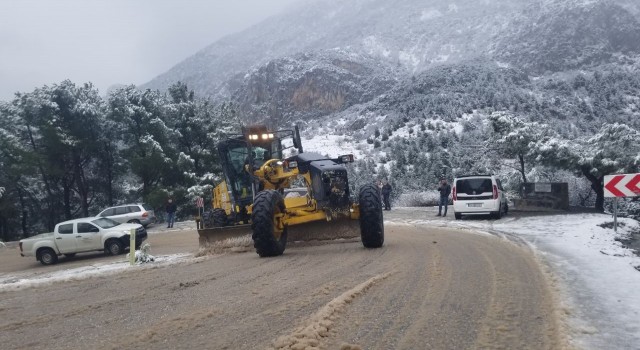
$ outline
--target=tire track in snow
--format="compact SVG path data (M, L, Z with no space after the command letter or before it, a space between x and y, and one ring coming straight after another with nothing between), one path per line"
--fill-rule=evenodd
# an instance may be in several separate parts
M335 321L339 315L343 313L347 305L352 302L355 298L361 295L374 285L379 282L389 277L393 273L389 272L385 274L375 276L351 289L342 294L325 305L306 321L304 325L297 327L291 334L279 337L274 342L272 349L281 349L285 350L294 349L315 349L319 348L323 338L327 337Z

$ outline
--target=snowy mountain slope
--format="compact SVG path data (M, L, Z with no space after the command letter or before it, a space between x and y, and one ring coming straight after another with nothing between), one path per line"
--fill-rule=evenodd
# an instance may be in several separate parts
M249 123L258 121L273 124L285 124L297 119L307 119L337 112L350 106L368 101L392 88L405 73L397 67L365 55L349 53L338 50L302 54L271 61L254 69L245 75L234 91L232 99L239 107L240 113Z
M465 96L457 90L438 96L436 91L424 98L424 86L413 85L414 81L431 77L451 82L469 77L448 69L462 62L473 62L478 71L495 69L495 60L510 65L522 81L529 74L538 75L553 72L562 74L568 70L569 79L581 70L614 69L625 67L632 71L640 67L640 5L628 0L542 0L531 3L524 1L473 1L361 0L355 1L317 0L304 3L247 30L214 43L145 86L162 89L179 79L199 94L235 102L246 123L258 121L282 125L339 112L358 104L378 115L410 114L406 118L437 116L452 120L464 113L489 106L509 108L514 103L499 100L491 89L484 89L487 77L475 81L475 95L464 101L455 101ZM448 88L437 82L423 81L435 89ZM511 89L510 83L499 83L499 90ZM508 97L530 100L526 93L516 89L521 97ZM466 88L463 80L456 82L455 89ZM540 118L558 117L557 110Z
M507 62L518 68L528 70L535 74L541 74L549 71L554 72L570 69L591 67L610 62L621 64L629 64L629 59L640 55L640 21L630 12L623 7L607 1L551 1L544 3L537 3L529 7L508 25L508 29L496 36L495 46L493 53L499 60Z
M610 67L605 71L585 72L567 72L560 76L549 76L545 79L532 79L524 71L483 60L475 60L433 68L401 82L393 89L369 102L357 105L322 121L322 125L334 125L337 133L359 133L366 137L370 136L376 128L383 130L397 130L407 125L420 126L438 120L449 123L464 123L464 116L479 111L490 112L505 110L528 119L557 124L562 132L571 132L575 127L584 132L595 129L604 122L623 122L638 128L640 124L640 68Z
M391 176L400 191L413 191L426 188L438 181L439 176L473 172L480 173L498 173L509 188L517 188L522 178L497 154L487 154L484 146L491 134L488 117L496 112L506 113L528 121L546 124L563 138L570 140L594 134L605 124L623 123L640 130L640 70L622 67L592 72L572 72L540 79L531 78L523 71L482 60L475 60L431 69L399 83L395 88L373 100L321 118L302 122L303 135L309 135L310 146L305 149L325 148L321 141L326 138L337 137L340 144L332 149L332 156L337 156L341 150L358 153L357 171L369 173L361 178ZM576 181L573 176L537 168L532 163L527 165L529 181ZM582 194L579 182L573 193L589 197L589 188Z
M246 121L261 121L281 126L299 122L312 145L322 149L332 142L341 144L332 151L351 150L364 160L375 160L375 164L357 164L364 171L386 169L405 191L430 184L442 176L470 170L481 172L503 171L516 187L520 179L505 169L503 160L496 155L486 156L481 148L491 133L486 118L494 113L506 113L527 121L547 124L563 138L574 139L596 134L604 123L624 123L636 129L640 128L640 4L632 0L558 0L516 1L356 0L317 0L308 2L247 30L213 44L150 83L146 87L162 88L179 78L197 93L234 101ZM531 165L531 179L550 179L543 170Z
M245 31L225 38L214 43L143 86L145 88L163 89L175 81L183 81L200 94L227 96L231 93L223 83L238 73L243 73L253 67L275 59L306 52L338 48L371 55L405 67L413 71L418 71L435 64L476 57L487 51L492 36L500 31L513 15L524 8L528 1L522 0L487 1L459 0L445 2L438 0L314 0L297 6L282 14L271 18Z

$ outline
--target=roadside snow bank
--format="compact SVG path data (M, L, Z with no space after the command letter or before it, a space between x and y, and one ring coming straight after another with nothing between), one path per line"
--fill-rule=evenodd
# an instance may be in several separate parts
M633 229L637 229L637 222L629 219L619 220L626 225L619 229L619 235L615 234L612 228L608 229L597 226L612 220L610 216L602 214L579 214L524 218L510 222L493 224L493 229L517 234L524 238L546 254L547 260L551 262L559 276L570 288L572 311L577 318L574 322L574 327L579 334L574 335L575 345L582 348L631 348L640 343L640 271L640 258L616 239L624 238Z
M178 264L194 257L190 254L173 254L175 255L156 256L153 264L140 265L130 266L128 260L110 263L92 265L40 274L30 276L10 275L0 277L0 291L16 290L21 288L36 287L59 282L73 281L86 279L98 276L108 276L123 272L128 269L137 268L153 268Z

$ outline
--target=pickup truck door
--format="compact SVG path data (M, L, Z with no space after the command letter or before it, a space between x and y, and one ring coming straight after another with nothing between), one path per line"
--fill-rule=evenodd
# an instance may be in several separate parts
M76 252L76 235L74 232L74 223L64 224L58 226L54 234L55 238L55 243L61 253L72 253Z
M77 223L77 234L75 235L77 240L77 251L84 251L99 250L103 248L101 240L100 229L94 225L90 223Z

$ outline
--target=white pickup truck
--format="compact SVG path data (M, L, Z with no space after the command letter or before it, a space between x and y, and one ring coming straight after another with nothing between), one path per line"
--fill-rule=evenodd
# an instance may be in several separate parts
M57 263L59 254L72 257L77 253L93 251L103 251L108 254L115 255L122 254L130 244L130 229L136 229L136 250L147 237L147 232L141 224L121 224L108 218L90 217L62 222L55 226L54 232L41 234L19 241L19 245L21 256L26 257L33 256L44 265L49 265Z

